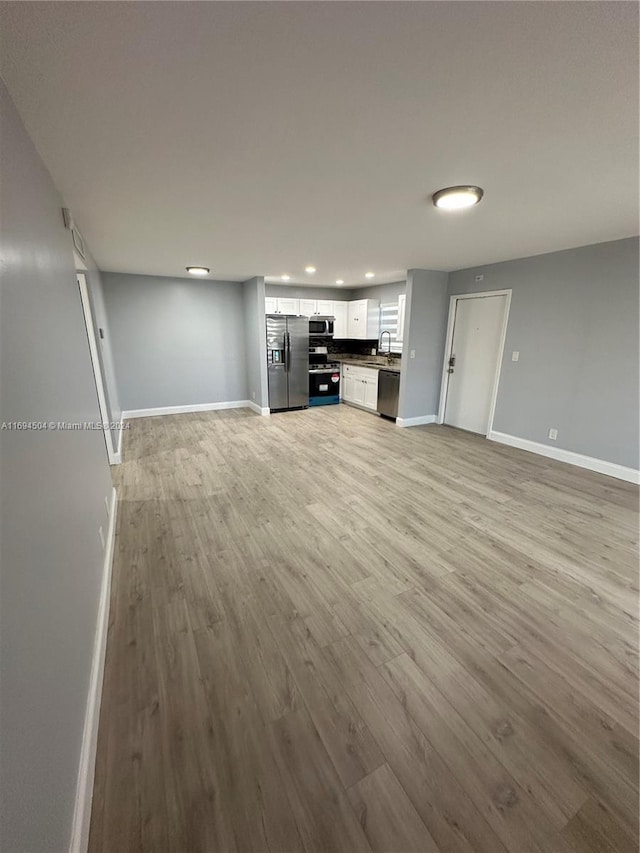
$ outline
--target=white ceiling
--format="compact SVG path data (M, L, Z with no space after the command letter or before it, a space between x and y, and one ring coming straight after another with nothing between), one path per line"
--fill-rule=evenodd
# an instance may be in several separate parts
M353 2L130 2L11 2L0 4L2 75L40 152L102 269L179 276L188 263L210 266L214 277L241 280L256 274L291 274L291 283L312 281L302 271L310 262L318 268L313 284L364 283L364 271L376 271L376 282L398 280L410 266L450 270L638 234L638 5L631 2ZM460 213L437 212L428 199L433 190L459 183L479 184L486 194L479 207Z

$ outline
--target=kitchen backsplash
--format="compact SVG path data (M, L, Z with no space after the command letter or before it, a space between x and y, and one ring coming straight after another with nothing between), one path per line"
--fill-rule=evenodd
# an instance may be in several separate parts
M343 339L335 340L331 338L319 337L314 337L311 345L316 345L327 346L329 354L337 355L350 354L355 355L370 356L373 350L377 350L378 341L376 339L368 340L361 340ZM396 359L401 359L401 353L391 353L392 358Z

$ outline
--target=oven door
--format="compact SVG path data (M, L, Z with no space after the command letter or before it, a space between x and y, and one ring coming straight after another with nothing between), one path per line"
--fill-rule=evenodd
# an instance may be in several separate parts
M309 319L309 333L310 337L333 337L334 331L334 317L313 317Z
M309 405L312 406L338 404L340 399L340 375L339 371L322 369L311 369L309 372Z

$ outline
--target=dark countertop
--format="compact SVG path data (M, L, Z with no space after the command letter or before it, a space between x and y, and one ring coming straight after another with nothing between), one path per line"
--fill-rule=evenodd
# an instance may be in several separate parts
M400 359L394 359L391 365L387 364L386 357L374 357L372 356L368 358L364 356L357 357L346 355L332 355L331 358L335 361L345 364L373 369L382 369L397 373L401 372Z

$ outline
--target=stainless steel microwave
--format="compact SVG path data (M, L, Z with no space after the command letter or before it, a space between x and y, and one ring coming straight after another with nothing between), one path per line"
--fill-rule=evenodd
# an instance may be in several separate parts
M316 316L309 318L309 337L333 337L334 333L334 317L322 316Z

